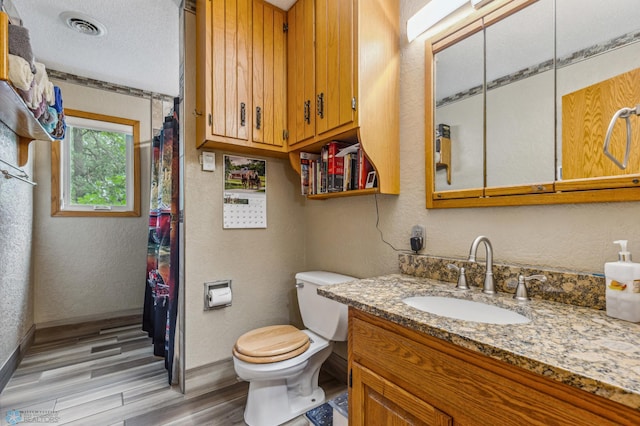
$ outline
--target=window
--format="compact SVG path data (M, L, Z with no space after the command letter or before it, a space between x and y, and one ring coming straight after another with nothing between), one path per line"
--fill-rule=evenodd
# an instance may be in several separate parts
M52 216L140 216L140 172L139 143L139 121L66 109L65 108L66 128L65 139L52 143Z

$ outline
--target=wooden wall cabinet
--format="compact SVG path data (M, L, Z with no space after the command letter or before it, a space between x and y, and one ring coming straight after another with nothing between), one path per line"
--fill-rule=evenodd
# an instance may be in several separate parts
M359 143L376 171L378 188L320 195L309 198L324 198L374 193L399 194L399 0L298 0L286 14L261 0L197 0L197 36L196 147L272 156L288 155L293 168L300 173L299 152L320 152L322 146L332 140ZM283 33L283 24L289 29Z
M314 30L315 12L315 0L299 0L288 10L288 36L289 40L287 56L288 76L288 104L289 146L293 148L297 144L307 140L311 140L315 137L316 119L315 61L315 34Z
M488 424L511 425L593 425L640 424L640 412L623 405L576 388L543 377L430 336L397 325L354 309L349 308L349 363L351 387L349 394L350 426L376 424L469 425ZM397 422L372 422L376 418L393 419Z
M288 53L289 71L289 120L292 130L290 140L290 163L299 172L299 155L300 151L319 152L322 146L333 140L360 144L377 173L378 187L374 189L360 190L309 196L309 198L328 198L372 193L399 194L399 5L397 0L314 0L299 0L287 14L290 25L296 35L290 34L291 46ZM308 56L313 39L309 32L315 37L314 58ZM291 80L294 71L296 81Z
M254 142L281 147L285 146L286 138L286 115L287 111L286 82L287 75L286 62L286 16L285 12L269 4L258 0L254 0L253 11L253 115L252 138Z
M283 132L286 128L286 98L283 94L286 90L286 41L283 33L284 13L260 0L197 0L197 47L196 136L198 148L223 149L253 154L268 153L286 155L286 145L283 141Z

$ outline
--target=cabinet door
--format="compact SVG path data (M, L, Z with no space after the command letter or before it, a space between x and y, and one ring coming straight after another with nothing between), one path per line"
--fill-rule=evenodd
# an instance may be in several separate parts
M254 0L253 9L253 112L252 138L253 142L282 146L284 142L284 132L286 128L286 66L285 13L269 4L265 3L261 0Z
M250 83L251 67L250 63L252 4L252 0L212 0L212 10L210 27L212 48L211 53L211 104L211 116L209 120L212 135L228 137L247 140L249 136L248 128L250 119Z
M351 425L355 426L418 425L451 426L453 422L452 418L434 407L410 394L403 389L357 363L353 361L351 370L352 378L352 384L349 414L352 419Z
M350 123L354 121L354 108L351 102L355 100L354 85L356 74L354 67L354 33L357 23L354 19L354 2L350 0L316 0L316 67L317 135Z
M288 20L288 93L289 104L288 108L289 146L315 136L316 121L315 84L314 18L315 10L314 0L298 0L289 10L287 14Z

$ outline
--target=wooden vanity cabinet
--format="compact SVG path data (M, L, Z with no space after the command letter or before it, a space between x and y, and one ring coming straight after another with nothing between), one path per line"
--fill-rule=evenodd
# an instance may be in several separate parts
M197 0L196 28L197 36L196 147L202 148L224 149L247 153L273 152L286 155L286 145L283 138L286 127L286 41L283 34L285 14L260 0Z
M350 425L400 424L449 425L601 425L640 424L640 412L618 403L552 380L436 338L406 328L349 307L349 362L350 382L349 403Z

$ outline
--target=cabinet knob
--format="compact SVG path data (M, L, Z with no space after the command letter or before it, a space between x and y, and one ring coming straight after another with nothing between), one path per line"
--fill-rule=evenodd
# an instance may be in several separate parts
M261 109L258 105L258 107L256 107L256 129L258 129L258 131L261 127Z
M240 126L244 127L246 122L246 105L243 101L240 105Z

